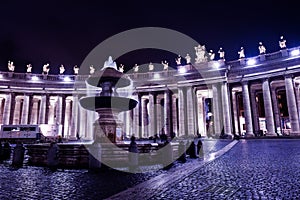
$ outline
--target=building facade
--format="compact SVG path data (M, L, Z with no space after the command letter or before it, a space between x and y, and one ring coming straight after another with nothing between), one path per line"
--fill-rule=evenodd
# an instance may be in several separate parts
M299 51L300 47L288 49L282 49L277 52L227 62L223 59L183 64L178 63L177 69L167 68L160 70L153 70L153 66L148 72L141 73L134 71L126 73L132 79L132 87L118 93L132 95L139 103L133 110L122 113L119 117L124 123L123 129L125 137L129 137L133 134L140 138L148 138L157 134L165 133L171 136L180 136L200 134L205 137L214 137L239 135L246 137L288 135L295 136L300 135L299 111L300 107L299 77L300 73L300 56ZM98 117L96 113L83 109L78 102L82 96L93 94L93 89L86 85L85 81L89 75L55 75L11 72L0 72L0 124L39 124L43 132L54 133L71 140L79 137L88 140L93 139L93 123Z

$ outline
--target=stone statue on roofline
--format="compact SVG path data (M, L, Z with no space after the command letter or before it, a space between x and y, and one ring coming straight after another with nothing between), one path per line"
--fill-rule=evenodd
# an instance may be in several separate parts
M50 70L49 63L47 63L43 65L43 73L44 75L48 75L48 74Z
M60 69L59 67L59 72L61 76L65 71L65 69L63 65L61 63Z
M263 46L262 42L259 42L259 48L258 46L259 52L260 56L261 55L266 53L266 49L264 45Z
M188 53L185 57L187 65L188 64L192 63L191 62L191 58L189 54Z
M95 73L95 69L93 65L90 65L89 69L90 67L90 74L94 74Z
M215 56L215 52L214 54L213 50L210 50L208 54L209 54L209 56L210 60L214 60Z
M32 71L32 65L30 64L25 65L27 66L27 70L26 71L27 73L31 73Z
M206 49L205 45L201 46L200 43L198 46L194 47L195 49L196 58L195 59L195 63L198 63L207 62Z
M168 62L165 60L163 62L162 60L163 70L168 70L169 66Z
M123 73L124 71L124 67L126 67L122 64L120 64L119 71Z
M139 70L139 65L137 64L135 64L133 68L134 70L134 72L138 72Z
M283 49L287 48L286 45L286 41L283 36L281 36L279 41L279 45L281 49Z
M150 62L148 66L149 70L149 71L153 71L154 70L154 66L152 62Z
M225 60L225 52L221 46L218 52L219 54L219 59L224 60Z
M76 64L73 68L74 74L77 75L78 75L79 71L79 68Z
M14 72L15 68L14 63L12 61L8 61L8 69L10 72Z
M239 57L240 59L245 58L245 54L244 49L242 46L239 52L238 50Z
M177 65L181 65L181 56L179 54L178 56L175 60Z

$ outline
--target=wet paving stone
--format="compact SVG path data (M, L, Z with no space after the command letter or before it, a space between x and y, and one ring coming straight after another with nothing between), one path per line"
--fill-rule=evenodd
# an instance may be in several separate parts
M107 170L109 171L95 173L88 170L83 170L59 169L54 172L42 167L25 166L21 168L13 168L9 165L12 163L8 161L0 164L0 200L22 199L26 200L39 199L69 199L76 200L103 199L127 189L161 174L165 174L168 170L161 170L144 173L132 174L114 170ZM203 140L204 150L205 153L215 152L230 143L230 140ZM186 163L175 162L170 171L174 170L190 163L196 163L197 159L187 159ZM178 196L175 194L165 196L165 193L161 192L160 197L162 199L173 199ZM197 191L199 187L191 187L190 185L186 185L185 189L187 192L185 195L189 196L190 190Z

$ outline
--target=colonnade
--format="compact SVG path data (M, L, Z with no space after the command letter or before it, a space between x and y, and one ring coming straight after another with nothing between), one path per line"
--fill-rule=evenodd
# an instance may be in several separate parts
M299 135L300 131L299 114L300 102L300 91L296 86L295 79L291 75L287 75L276 84L276 79L264 78L260 80L252 81L243 81L240 83L232 83L225 81L213 83L209 85L178 86L177 88L171 90L166 88L157 90L149 88L144 89L136 89L133 94L134 98L138 100L138 105L132 110L120 113L119 117L123 124L123 131L128 138L133 134L140 138L148 138L157 134L166 133L169 137L174 136L195 135L198 133L205 137L218 137L222 135L244 134L248 137L252 137L258 134L261 129L261 125L258 104L263 105L266 130L266 135L274 136L283 133L282 128L282 114L279 107L278 98L278 87L285 91L286 99L286 104L290 126L289 135ZM93 139L93 124L98 117L97 113L83 109L79 104L79 95L53 94L21 94L17 92L2 92L0 95L0 124L35 124L52 126L57 128L57 133L68 139L76 139L78 136L85 139ZM259 91L262 95L262 100L258 100L257 94Z

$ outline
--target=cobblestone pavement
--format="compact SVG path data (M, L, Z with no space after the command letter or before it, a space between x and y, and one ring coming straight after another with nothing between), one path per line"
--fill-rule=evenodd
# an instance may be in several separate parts
M151 179L168 173L184 167L194 165L198 159L188 159L186 163L183 164L176 161L173 167L168 170L161 170L145 173L133 174L111 170L103 172L94 173L87 170L65 170L59 169L55 172L50 171L46 168L29 166L24 165L22 168L12 168L10 165L11 162L5 162L0 165L0 199L3 200L20 199L24 200L39 199L47 200L48 199L69 199L76 200L103 199L113 195ZM227 145L232 140L203 140L203 147L206 154L217 151Z
M163 184L160 188L152 191L148 191L147 195L140 193L140 196L144 199L221 199L300 199L300 139L272 139L258 140L254 139L252 140L241 140L229 151L220 157L199 167L197 170L180 179ZM148 187L151 188L153 184L149 183ZM126 191L122 194L126 196Z

